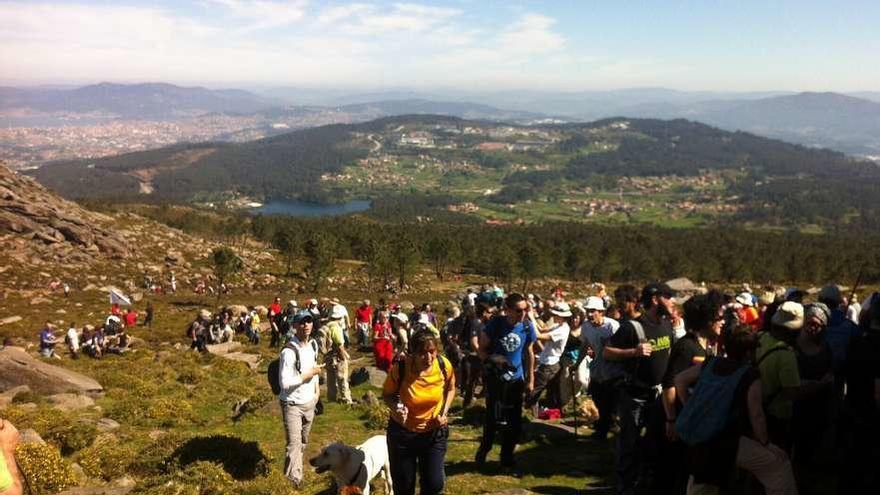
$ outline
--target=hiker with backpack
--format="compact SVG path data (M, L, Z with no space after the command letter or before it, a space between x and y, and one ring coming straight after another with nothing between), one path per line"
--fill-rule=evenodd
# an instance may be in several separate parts
M347 312L343 306L338 304L333 306L329 316L329 320L324 326L323 330L328 350L325 354L325 361L327 374L326 378L328 399L332 401L340 402L351 405L352 401L348 378L349 378L349 365L350 357L346 347L344 334L343 321L347 316Z
M800 390L801 382L795 351L792 346L804 324L804 307L799 303L792 301L786 301L778 307L771 319L770 331L759 333L759 344L756 356L756 364L761 374L762 386L769 434L772 442L788 452L791 446L791 423L793 412L793 404Z
M668 364L662 380L662 400L665 417L665 438L660 440L659 464L655 481L655 490L664 493L684 493L687 485L687 471L680 461L685 456L686 446L677 437L675 431L675 421L681 409L681 403L677 398L674 380L676 375L696 365L702 364L708 357L717 355L717 347L720 339L723 321L722 307L723 295L715 289L707 293L694 296L683 304L684 320L687 331L683 337L675 342L671 350Z
M319 377L324 365L318 363L318 347L316 342L310 339L313 325L313 317L308 311L300 311L294 319L294 335L281 351L277 367L277 389L273 386L273 392L277 393L282 409L282 414L286 435L286 451L284 467L284 473L297 489L301 488L303 476L303 455L307 445L311 428L320 394L319 385ZM270 370L270 386L272 378Z
M674 306L672 289L667 284L653 283L644 287L641 294L641 302L644 312L639 318L626 321L609 340L603 351L604 357L610 361L622 362L626 371L618 389L618 415L620 426L616 449L617 492L621 494L633 494L639 484L639 490L649 489L653 484L653 469L656 462L658 441L663 435L665 417L660 399L662 378L667 366L674 335L669 318Z
M476 303L475 306L468 306L460 317L461 322L458 326L459 334L457 338L459 349L462 355L458 376L460 380L459 385L463 398L463 407L470 407L474 397L476 386L480 382L482 373L482 364L478 353L479 345L479 338L486 323L491 320L494 308L482 303Z
M793 405L792 423L793 453L792 460L797 473L807 472L812 465L814 455L821 447L825 434L831 425L832 411L834 407L834 378L832 366L832 350L823 337L832 313L825 304L817 302L805 306L804 328L797 336L793 346L797 360L798 370L801 380L801 390Z
M386 434L394 493L401 495L415 495L416 473L419 474L419 495L437 495L442 493L445 485L445 472L444 465L449 435L448 412L455 396L455 376L451 363L443 356L438 354L441 343L434 333L425 328L413 333L410 353L390 369L383 386L383 400L390 410L390 419L388 423Z
M733 329L725 338L723 355L707 358L703 363L677 374L674 380L676 396L684 405L674 422L677 436L687 445L687 459L689 476L687 494L716 494L729 482L734 466L746 470L756 477L768 495L793 495L798 493L792 468L787 455L782 449L770 442L764 412L761 376L752 364L758 338L750 326L742 325Z
M515 468L514 451L520 437L522 425L522 409L524 393L531 393L534 389L534 371L535 357L532 344L537 340L535 325L530 314L532 310L527 301L521 294L512 293L505 300L505 314L497 316L485 325L479 339L479 353L487 367L484 376L486 392L486 411L481 442L475 456L475 462L479 465L484 464L487 456L492 447L496 430L502 426L502 441L500 459L503 468Z

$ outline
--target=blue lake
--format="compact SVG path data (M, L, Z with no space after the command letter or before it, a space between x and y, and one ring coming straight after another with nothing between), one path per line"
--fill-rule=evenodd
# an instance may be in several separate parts
M327 205L296 200L285 200L281 201L272 201L251 211L256 214L271 215L306 216L306 217L329 216L334 216L343 215L365 211L370 208L370 201L366 200L355 200L341 204L331 204Z

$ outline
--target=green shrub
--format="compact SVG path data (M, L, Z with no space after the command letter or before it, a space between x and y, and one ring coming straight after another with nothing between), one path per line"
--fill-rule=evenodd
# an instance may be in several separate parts
M58 447L64 456L69 456L75 452L90 446L94 441L97 435L97 428L93 423L87 422L76 422L63 425L57 426L49 430L43 437L48 441Z
M74 475L70 468L63 459L58 449L48 444L28 443L19 445L16 449L16 459L27 484L30 488L33 495L45 495L57 493L75 485Z
M236 493L239 495L283 495L293 493L292 485L288 479L279 471L273 469L270 473L265 476L257 477L251 480L241 481L237 483Z
M198 493L201 495L225 495L237 492L237 490L233 490L234 480L226 470L219 464L206 461L198 461L189 465L184 469L175 473L174 478L181 483L190 486L198 487Z
M362 416L367 427L372 430L382 430L387 427L390 416L390 411L387 405L383 403L379 403L374 405L367 405L361 406L364 412Z
M168 474L174 465L173 454L177 449L191 438L189 435L181 433L169 433L159 438L146 446L139 451L129 468L129 471L134 474L143 477Z
M107 438L99 441L78 453L76 457L78 463L89 477L101 479L108 481L120 477L128 472L128 467L132 463L136 453L132 448L123 443Z
M28 410L12 404L2 411L5 419L16 425L19 430L28 429L32 429L38 432L41 436L46 434L54 428L64 426L70 423L70 418L66 413L48 406L39 406L33 410Z
M206 374L201 368L189 368L187 369L182 369L177 371L177 381L182 384L197 384L205 378Z
M194 418L194 414L191 404L185 400L174 398L162 397L152 401L147 410L146 414L147 418L155 421L159 426L168 427L176 426L183 423L191 422Z

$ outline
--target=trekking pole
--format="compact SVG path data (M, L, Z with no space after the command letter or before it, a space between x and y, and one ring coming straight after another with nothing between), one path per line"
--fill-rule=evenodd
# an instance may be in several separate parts
M857 274L856 280L851 293L849 300L849 304L852 304L855 297L858 289L861 283L864 269L866 263L864 261L861 265Z
M579 422L577 406L577 395L575 389L575 374L578 368L572 368L570 375L571 388L572 400L572 405L574 417L574 434L577 438L578 434L578 428Z

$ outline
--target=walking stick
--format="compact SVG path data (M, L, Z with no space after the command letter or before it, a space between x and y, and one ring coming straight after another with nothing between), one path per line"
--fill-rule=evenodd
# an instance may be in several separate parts
M863 273L864 268L866 263L863 262L857 274L856 280L851 292L849 300L849 304L852 304L855 297L860 284L861 284Z
M575 390L575 374L577 369L576 367L572 369L570 375L571 389L572 399L572 403L574 418L574 434L577 438L578 434L578 430L579 422L577 406L577 396Z

